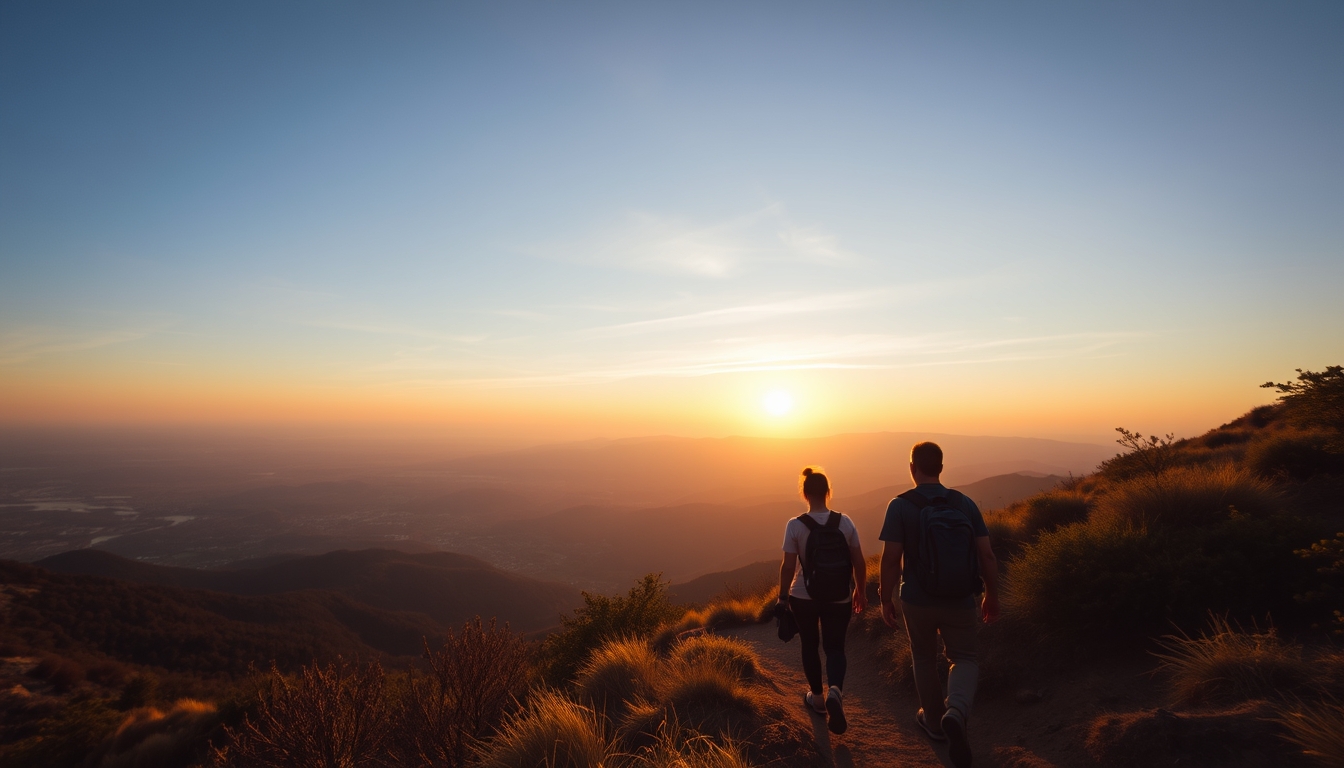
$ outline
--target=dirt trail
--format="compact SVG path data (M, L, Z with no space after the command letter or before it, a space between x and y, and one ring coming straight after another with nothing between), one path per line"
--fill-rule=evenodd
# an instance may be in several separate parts
M827 730L825 718L815 716L811 718L817 745L828 764L840 768L863 768L883 766L951 766L945 747L929 742L912 720L917 707L914 696L899 691L876 673L883 661L877 657L877 642L864 637L852 627L847 642L849 662L845 691L845 711L849 726L846 734L837 736ZM801 668L799 640L785 644L779 640L772 623L744 627L723 632L750 642L761 657L769 673L787 696L803 709L802 696L808 687ZM991 764L987 755L977 765Z

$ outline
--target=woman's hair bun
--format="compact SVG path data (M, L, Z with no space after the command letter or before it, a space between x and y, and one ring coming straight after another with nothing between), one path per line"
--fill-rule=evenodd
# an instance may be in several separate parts
M810 466L802 470L802 476L810 476L813 474L813 470Z

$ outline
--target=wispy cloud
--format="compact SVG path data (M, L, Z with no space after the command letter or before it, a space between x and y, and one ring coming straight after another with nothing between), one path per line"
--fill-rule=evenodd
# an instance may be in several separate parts
M150 334L156 328L92 329L78 329L47 326L25 326L0 332L0 365L15 365L45 356L86 350L134 341Z
M703 311L597 327L584 330L583 335L605 337L757 322L786 316L840 310L850 310L869 305L880 299L894 295L892 288L868 291L800 296L775 301L717 308Z
M640 378L679 378L755 372L831 369L889 369L998 363L1093 356L1122 343L1140 338L1143 334L1114 332L1106 333L1084 333L990 339L962 338L945 335L916 335L910 336L863 334L793 338L731 338L707 344L645 352L614 364L567 369L563 364L553 366L562 370L522 372L516 375L457 380L465 385L523 387L590 384Z
M786 215L782 206L775 204L748 213L713 222L698 222L678 217L642 211L630 212L620 224L578 242L525 249L538 255L578 262L602 264L631 269L680 274L709 278L727 278L739 273L753 263L786 261L820 263L836 263L854 257L842 248L838 237L816 226L799 226Z

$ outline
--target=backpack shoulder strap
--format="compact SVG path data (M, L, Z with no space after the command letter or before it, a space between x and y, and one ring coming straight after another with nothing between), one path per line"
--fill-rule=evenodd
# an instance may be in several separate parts
M801 522L811 531L814 531L821 527L821 524L817 523L810 515L809 513L805 513L796 518Z
M904 492L897 497L913 504L918 508L922 509L930 504L930 500L917 490L913 488Z
M824 527L833 529L838 528L843 516L841 513L831 511L826 523Z

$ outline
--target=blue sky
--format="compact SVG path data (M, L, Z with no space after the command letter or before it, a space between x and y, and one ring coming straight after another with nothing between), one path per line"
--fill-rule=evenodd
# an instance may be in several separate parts
M6 4L0 11L0 386L4 421L268 418L429 420L586 434L794 434L917 428L1004 434L1099 435L1115 423L1198 432L1269 398L1256 383L1339 362L1344 323L1337 292L1344 276L1344 8L1336 4L687 4ZM755 407L767 391L788 390L799 407L780 419Z

